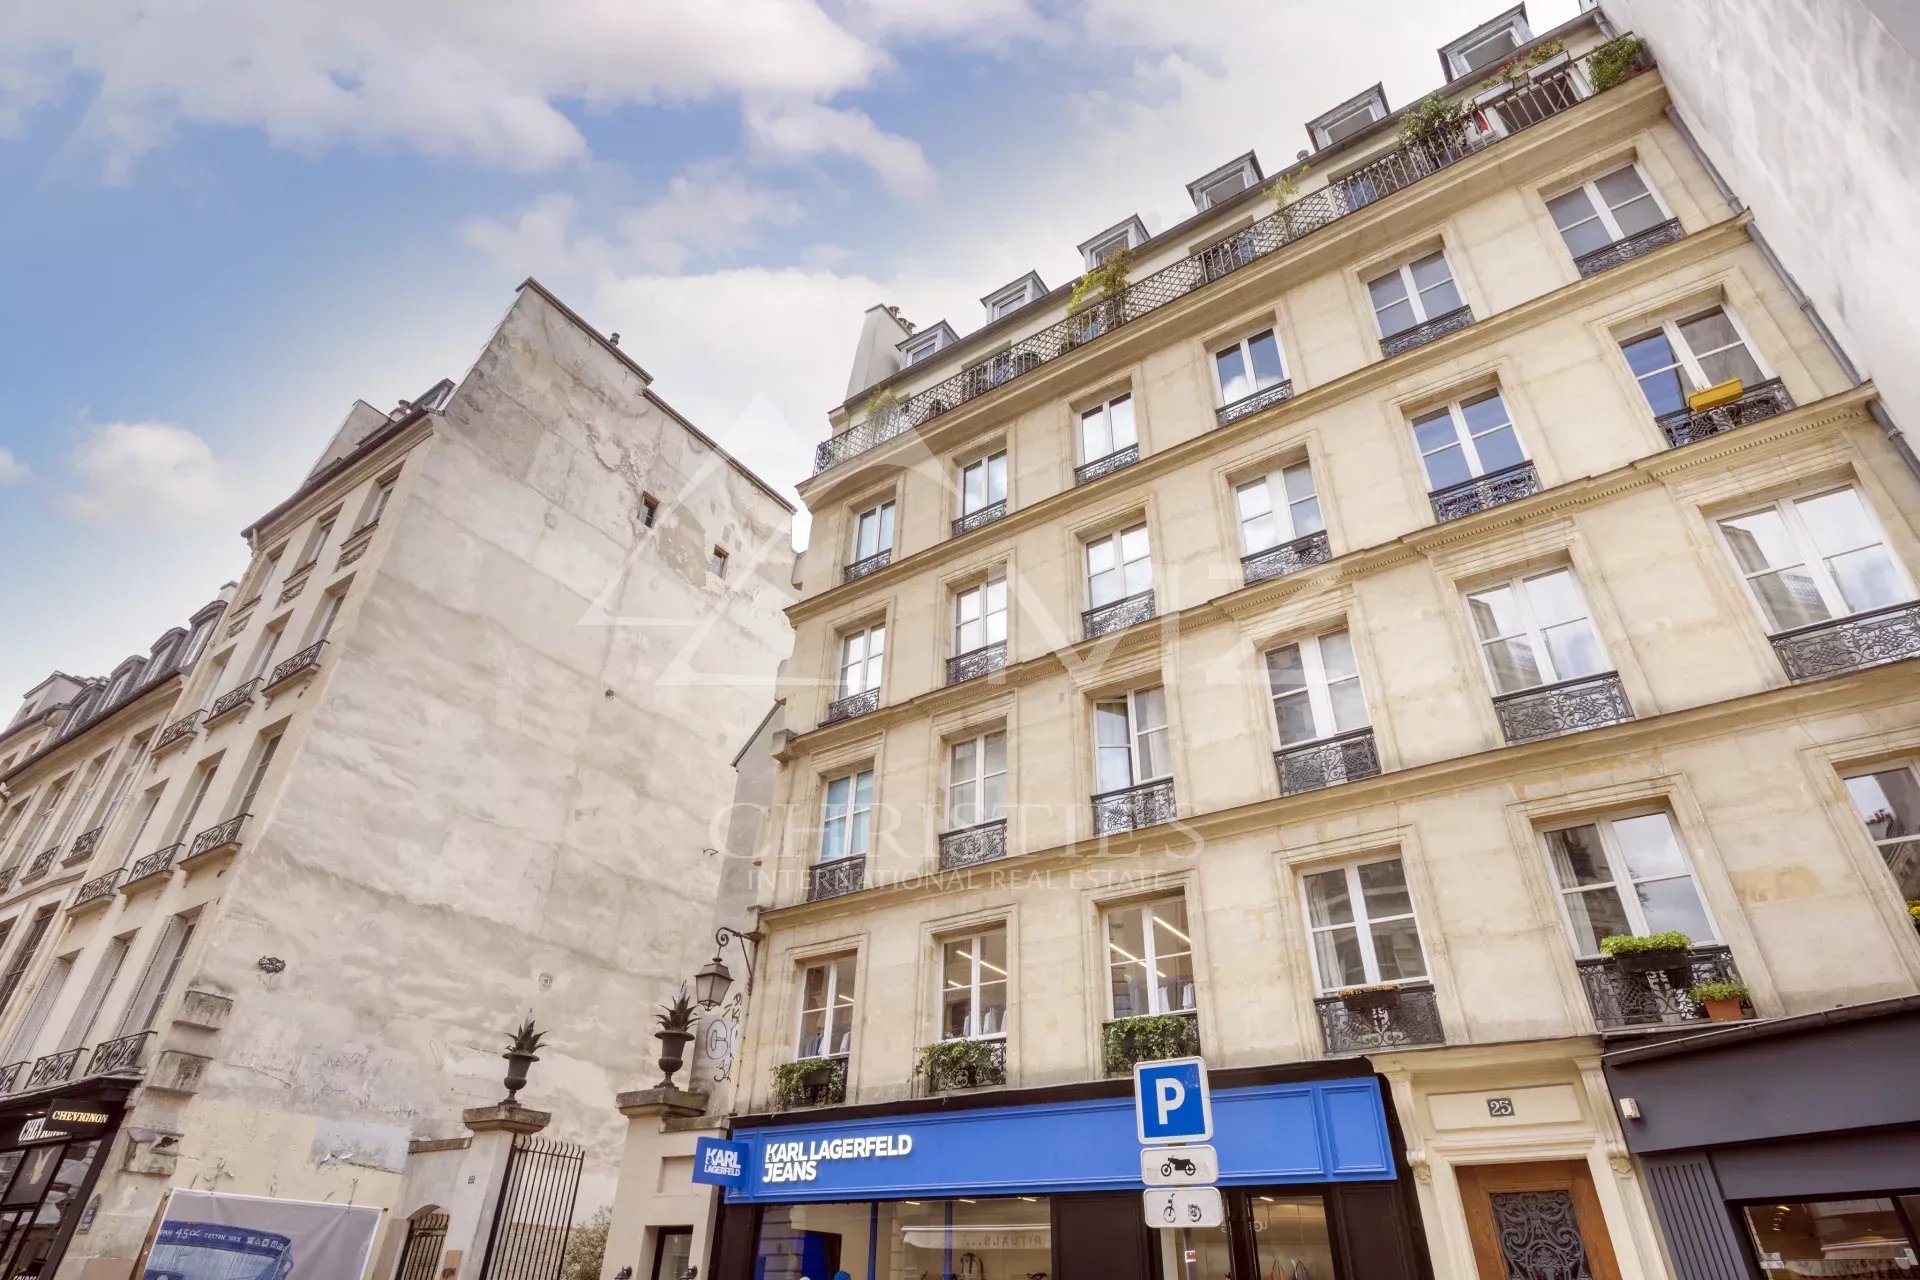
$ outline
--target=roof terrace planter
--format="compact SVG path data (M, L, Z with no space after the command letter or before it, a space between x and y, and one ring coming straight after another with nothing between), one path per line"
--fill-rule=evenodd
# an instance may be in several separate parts
M240 842L240 832L249 815L242 813L234 816L213 827L207 829L196 835L177 864L183 867L196 860L236 850Z
M947 685L963 683L1004 669L1007 663L1007 642L1001 641L947 659Z
M1507 742L1516 745L1631 721L1634 716L1617 674L1611 672L1568 680L1496 696L1493 704Z
M1317 998L1315 1004L1321 1026L1324 1048L1328 1057L1445 1043L1446 1038L1435 993L1429 983L1408 983L1381 992L1378 999L1358 1000L1343 992Z
M1149 590L1083 611L1083 630L1085 639L1090 640L1114 633L1153 619L1156 615L1154 593Z
M1740 981L1727 946L1694 946L1676 967L1637 971L1621 966L1615 958L1604 957L1581 959L1575 963L1597 1025L1604 1031L1689 1023L1706 1020L1708 1012L1692 999L1691 991L1702 984ZM1750 1017L1751 1006L1743 1006Z
M104 826L97 826L77 837L65 856L62 866L77 864L90 856L97 848L104 831Z
M276 665L266 679L264 691L270 694L285 691L284 687L298 678L310 676L319 668L321 656L327 642L324 638L309 645Z
M1686 409L1660 416L1657 421L1670 447L1676 448L1739 428L1789 411L1796 407L1779 379L1772 379L1743 390L1738 399L1697 411Z
M40 1057L35 1060L23 1086L23 1092L67 1082L71 1079L83 1051L80 1046Z
M1246 585L1281 577L1327 561L1331 558L1328 534L1321 530L1242 557L1244 581Z
M1772 635L1769 639L1789 679L1798 683L1859 670L1920 656L1920 602L1907 602L1876 610L1801 627Z
M102 905L113 898L123 873L122 869L115 869L81 883L68 909L69 913L76 913Z
M1536 468L1530 460L1519 463L1449 487L1431 492L1430 499L1436 521L1442 523L1476 514L1539 493L1542 487Z
M262 685L262 679L256 676L235 687L215 700L207 710L202 726L210 726L251 704Z
M1077 466L1075 470L1075 485L1084 485L1135 464L1140 460L1138 445L1134 444L1105 456Z
M890 548L843 566L842 582L850 582L885 568L891 563L892 549Z
M1382 772L1373 731L1368 727L1319 741L1280 749L1274 755L1282 795L1295 795L1350 781L1355 781L1377 776Z
M837 699L830 703L821 722L822 727L835 724L869 714L878 709L879 690L875 688Z
M939 869L943 871L956 870L1003 859L1007 853L1006 837L1007 825L1005 818L942 833L939 838Z
M1216 409L1216 426L1224 426L1293 398L1294 390L1291 380L1286 379Z
M1574 260L1574 265L1582 278L1593 276L1683 238L1685 233L1678 219L1670 219L1584 254Z
M1007 500L1002 500L956 518L952 522L952 536L957 537L997 521L1006 515L1009 510Z
M865 887L866 854L840 858L816 864L809 869L807 901L816 901L857 892Z
M202 709L197 709L165 726L155 742L151 755L157 756L176 746L181 745L193 737L200 725L203 714Z
M1464 305L1423 323L1380 338L1380 347L1383 357L1390 358L1411 350L1469 326L1475 322L1470 306Z
M1126 788L1095 794L1091 799L1095 836L1118 834L1171 822L1177 815L1173 778L1165 778Z
M146 1044L157 1033L150 1029L102 1042L95 1047L88 1061L84 1074L88 1076L138 1072Z
M127 871L127 878L120 888L121 893L130 894L159 886L172 871L181 852L186 846L182 843L177 843L147 854L135 861Z

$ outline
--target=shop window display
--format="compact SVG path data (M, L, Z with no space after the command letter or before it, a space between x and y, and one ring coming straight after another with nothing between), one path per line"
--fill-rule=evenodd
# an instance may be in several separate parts
M1050 1208L1044 1196L987 1199L941 1199L777 1205L767 1206L760 1222L756 1275L797 1279L830 1280L840 1271L857 1280L1032 1280L1052 1270Z
M1761 1271L1769 1280L1802 1280L1813 1277L1843 1277L1849 1280L1910 1280L1920 1274L1916 1229L1920 1229L1920 1195L1744 1205L1743 1212Z

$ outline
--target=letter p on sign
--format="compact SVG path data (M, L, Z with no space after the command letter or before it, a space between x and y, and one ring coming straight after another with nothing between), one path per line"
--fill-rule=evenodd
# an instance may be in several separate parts
M1212 1138L1212 1115L1204 1061L1198 1057L1138 1063L1134 1067L1136 1120L1139 1141L1145 1145L1206 1142Z

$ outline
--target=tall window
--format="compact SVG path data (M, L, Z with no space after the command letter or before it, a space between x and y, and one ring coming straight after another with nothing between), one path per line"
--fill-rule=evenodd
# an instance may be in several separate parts
M1546 202L1548 209L1572 256L1578 258L1665 222L1669 217L1645 182L1636 165L1629 164L1564 192Z
M186 950L195 931L196 916L176 915L167 919L139 981L127 1004L115 1034L116 1038L152 1028L175 980Z
M1220 405L1228 405L1285 381L1286 377L1281 351L1274 330L1266 329L1214 352L1214 364Z
M367 509L358 525L358 529L365 529L377 523L381 518L391 499L397 480L397 476L389 476L379 481L371 494Z
M1095 608L1151 590L1153 584L1147 526L1144 522L1086 544L1086 559L1089 605Z
M978 934L946 941L942 948L942 1039L1005 1038L1008 982L1006 930L1002 926Z
M83 773L81 782L72 801L67 807L54 833L53 844L63 845L77 820L86 809L96 791L109 759L109 753L103 753L90 762Z
M125 849L127 853L135 852L163 797L166 785L162 783L151 788L142 795Z
M253 804L282 739L282 732L274 732L271 736L264 738L256 753L253 765L247 776L246 784L229 816L251 814Z
M22 1018L7 1042L4 1054L9 1063L31 1057L53 1006L72 974L77 958L77 953L56 957L36 986Z
M826 785L823 801L819 862L828 863L841 858L865 855L869 850L873 796L874 774L870 768L829 780Z
M1580 956L1598 956L1601 939L1614 935L1642 935L1677 930L1699 943L1716 937L1695 885L1689 863L1668 815L1657 813L1611 819L1549 832L1545 836L1548 859L1575 949Z
M286 620L282 618L265 628L257 642L254 657L248 671L247 680L263 677L270 668L285 628Z
M845 698L879 688L883 671L886 631L885 624L875 624L847 634L842 637L836 698Z
M1302 884L1318 989L1323 994L1346 987L1424 979L1428 974L1412 901L1399 857L1390 857L1304 875Z
M10 1003L34 957L34 953L48 931L57 904L48 904L36 911L0 979L0 1012L4 1011Z
M1251 555L1325 529L1310 466L1303 462L1279 468L1235 487L1235 503L1244 555Z
M1368 287L1380 335L1390 337L1460 308L1463 304L1444 253L1438 251L1391 270L1369 282Z
M314 563L325 548L335 525L337 513L327 515L317 523L308 538L298 567L303 567Z
M1856 489L1844 488L1813 496L1781 500L1762 509L1719 521L1720 530L1752 596L1774 633L1871 610L1909 599L1913 594L1902 570L1886 547L1883 533Z
M83 994L62 1036L59 1047L65 1049L79 1047L89 1041L100 1012L126 960L133 934L112 937L106 945Z
M1093 408L1083 411L1081 415L1081 457L1083 462L1098 461L1138 444L1131 395L1122 395Z
M1007 635L1006 623L1007 603L1005 579L996 578L955 594L953 652L956 656L971 653L988 646L1005 642Z
M999 821L1005 818L1007 778L1007 748L1005 732L996 730L978 737L952 743L949 747L946 790L947 830L958 830L989 822Z
M853 542L851 562L858 562L893 549L895 504L890 500L879 503L855 514L853 525Z
M21 843L20 852L23 857L30 857L40 852L42 839L46 833L52 818L67 790L72 778L70 773L50 785L44 793L36 814Z
M796 1040L796 1057L800 1059L848 1055L855 1011L856 979L854 955L845 955L808 965L802 975L799 1025Z
M273 584L279 566L286 552L286 543L269 550L262 563L259 585L249 598L260 596Z
M1101 794L1168 777L1172 775L1167 711L1163 687L1154 686L1120 697L1099 700L1095 704L1096 785Z
M1562 569L1519 579L1467 596L1469 610L1496 693L1507 693L1599 673L1610 669L1578 584L1570 570Z
M1685 319L1665 322L1650 332L1622 343L1622 350L1656 417L1687 410L1686 395L1738 377L1747 387L1767 380L1738 325L1724 308L1717 306Z
M1350 633L1343 629L1269 650L1266 657L1276 729L1282 746L1317 740L1365 727L1369 722Z
M223 680L232 657L232 650L219 654L208 666L198 709L205 710L215 699L226 691L223 687Z
M167 845L182 843L192 832L192 828L217 770L218 757L198 764L190 783L190 789L182 805Z
M147 747L152 735L150 731L135 736L123 752L99 805L89 820L89 829L101 828L110 823L116 815L134 781L147 752Z
M1114 1019L1188 1011L1195 1009L1192 943L1184 898L1176 897L1108 910L1103 917L1110 977L1111 1015Z
M1413 420L1412 426L1431 490L1436 492L1526 461L1501 394L1496 390L1450 403Z
M343 585L330 590L323 595L320 606L310 626L309 645L326 640L342 608L347 588Z
M971 515L1005 501L1007 497L1007 453L1003 450L962 466L960 480L961 516Z
M1880 851L1904 901L1920 900L1920 786L1912 765L1850 776L1844 785L1869 836Z

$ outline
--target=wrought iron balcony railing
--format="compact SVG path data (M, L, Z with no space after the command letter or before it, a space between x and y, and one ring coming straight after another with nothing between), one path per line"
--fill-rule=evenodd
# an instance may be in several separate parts
M135 1033L100 1043L94 1049L85 1070L86 1076L138 1070L146 1042L156 1033L150 1030Z
M1680 240L1685 235L1681 225L1677 219L1664 222L1606 245L1574 259L1576 268L1583 278L1598 274L1665 245Z
M1373 730L1369 727L1318 741L1280 749L1274 755L1282 795L1292 795L1320 789L1339 783L1376 777L1381 771Z
M952 536L956 537L995 522L1008 513L1008 503L1004 499L955 518L952 522Z
M1445 1034L1434 991L1429 984L1405 984L1390 991L1347 996L1332 995L1315 1000L1326 1053L1331 1056L1380 1051L1412 1046L1445 1043Z
M1201 1050L1197 1011L1182 1011L1157 1015L1143 1015L1109 1020L1103 1027L1103 1073L1109 1077L1129 1074L1136 1062L1160 1058L1198 1056Z
M1657 421L1670 446L1676 448L1784 413L1796 407L1779 379L1772 379L1743 390L1742 395L1733 401L1696 412L1686 409L1660 416Z
M1247 585L1284 576L1330 559L1330 545L1327 533L1321 530L1242 557L1244 581Z
M96 826L77 837L63 860L64 864L75 864L90 856L96 849L104 831L104 826Z
M874 688L839 698L831 702L821 722L822 726L830 725L871 713L878 708L879 689Z
M959 869L1002 859L1006 856L1006 819L1000 819L942 833L939 838L939 866L942 871Z
M1116 834L1170 822L1177 816L1173 779L1167 778L1098 794L1091 797L1095 835Z
M19 1061L0 1068L0 1095L13 1093L18 1089L24 1074L32 1065L30 1061Z
M192 734L198 728L203 712L197 709L187 715L176 720L165 727L161 732L155 742L152 751L156 753Z
M275 666L266 681L266 687L270 689L295 676L316 668L327 641L323 639L315 642L302 649Z
M1499 133L1467 131L1398 147L1360 169L1296 199L1234 236L1133 281L1121 294L1015 341L1009 350L966 367L926 389L903 397L894 408L868 417L817 446L814 471L821 472L910 431L968 401L1063 356L1311 234L1498 143L1502 138L1569 108L1589 95L1590 78L1580 71L1585 58L1573 61L1496 106L1504 127Z
M1084 637L1089 640L1113 633L1152 619L1155 615L1154 593L1150 590L1083 611Z
M1216 425L1223 426L1290 399L1294 391L1291 380L1287 379L1229 403L1216 408Z
M253 677L225 693L215 700L207 710L204 722L209 724L251 703L262 683L261 677Z
M1694 947L1685 960L1673 969L1644 972L1623 971L1613 959L1604 957L1577 960L1578 973L1598 1026L1605 1030L1690 1022L1704 1019L1707 1013L1690 998L1693 987L1710 982L1737 982L1739 978L1728 947L1715 945Z
M949 685L961 683L1005 668L1007 660L1007 644L1003 640L947 659L947 681Z
M122 890L130 890L133 886L154 877L168 873L174 868L176 859L184 847L184 843L177 843L152 852L136 860L127 871L127 878Z
M952 1059L944 1058L937 1054L925 1058L923 1076L927 1093L938 1094L961 1090L1002 1086L1006 1084L1006 1040L980 1040L942 1043L963 1043L969 1052Z
M1616 673L1607 673L1558 682L1494 697L1494 706L1508 744L1517 744L1630 721L1634 715Z
M121 869L115 869L83 882L79 887L68 909L74 910L110 899L114 894L123 873Z
M813 901L840 896L858 891L865 888L866 854L840 858L817 864L809 869L808 900Z
M60 851L60 846L54 845L38 854L28 863L20 877L20 882L24 883L45 874L52 866Z
M891 563L892 549L888 548L875 554L855 561L843 566L842 583L852 581L870 574L886 567Z
M1138 462L1140 457L1137 445L1131 445L1113 453L1077 466L1075 472L1075 485L1083 485L1130 466Z
M66 1082L71 1079L83 1051L79 1046L52 1054L45 1055L35 1060L23 1088L28 1091Z
M1910 602L1776 633L1769 638L1788 678L1797 683L1920 656L1920 602Z
M182 861L187 861L224 847L237 844L242 826L250 815L243 813L234 816L213 827L206 829L194 837Z
M1431 493L1430 498L1436 521L1442 523L1478 513L1540 492L1541 484L1532 461L1525 461Z
M1383 357L1390 358L1470 326L1474 321L1470 307L1464 305L1422 323L1380 338L1380 347Z

